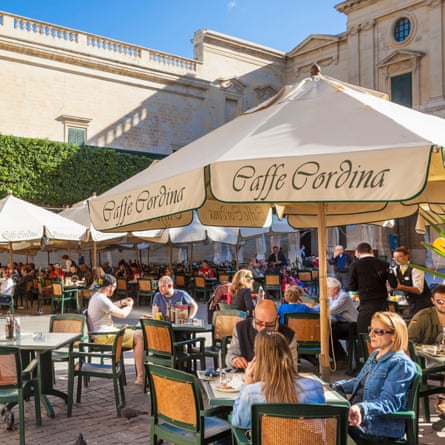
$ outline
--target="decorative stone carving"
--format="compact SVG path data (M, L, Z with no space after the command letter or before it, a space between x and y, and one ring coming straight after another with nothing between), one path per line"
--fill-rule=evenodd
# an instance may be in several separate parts
M236 78L232 78L228 79L217 79L215 83L219 84L219 86L227 92L239 95L243 95L245 88L246 90L246 85Z
M273 96L277 93L277 90L270 86L265 86L267 87L255 88L254 90L256 94L256 96L259 101L263 101Z

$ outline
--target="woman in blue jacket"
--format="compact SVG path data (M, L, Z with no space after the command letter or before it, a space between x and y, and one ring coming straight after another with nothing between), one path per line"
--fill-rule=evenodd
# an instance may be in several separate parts
M372 442L383 442L388 439L401 439L405 433L405 421L386 417L387 414L406 409L408 391L416 375L416 368L414 363L406 354L408 343L408 335L406 323L398 314L391 312L376 312L373 316L368 330L373 351L369 358L356 378L336 383L334 386L347 394L351 394L350 400L351 404L349 415L349 435L357 442L364 440Z
M281 333L265 329L257 333L254 345L255 357L247 366L244 379L244 384L235 403L232 415L232 424L238 427L247 429L251 427L251 405L261 403L325 403L323 388L320 382L315 380L298 376L286 338Z

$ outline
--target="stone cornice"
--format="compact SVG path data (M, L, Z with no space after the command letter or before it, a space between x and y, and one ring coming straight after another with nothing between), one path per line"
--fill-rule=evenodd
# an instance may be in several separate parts
M299 55L316 50L322 49L326 49L326 47L333 45L338 45L339 41L345 40L345 32L337 35L313 34L308 37L289 52L286 54L289 59L297 54ZM320 45L310 45L315 42L320 42Z
M360 7L367 6L363 4L372 2L374 3L379 0L347 0L335 5L335 9L340 12L343 13L348 14L349 11L354 9L358 7Z
M245 55L267 59L277 59L281 61L285 58L285 53L271 48L250 42L245 40L230 36L210 30L203 29L195 32L193 41L195 45L204 44L202 45L211 44L223 48L227 48L233 51L239 52Z
M143 67L137 64L118 62L100 57L87 56L81 52L63 50L8 38L0 35L0 50L9 52L11 56L1 58L26 64L31 64L48 68L52 66L56 69L76 72L80 75L84 74L83 69L89 69L96 72L90 75L110 80L110 75L114 76L113 81L132 83L136 81L151 82L158 84L161 89L166 85L173 85L179 89L182 87L196 90L191 95L203 96L209 87L209 82L195 78L192 74L185 75L175 74L147 67Z

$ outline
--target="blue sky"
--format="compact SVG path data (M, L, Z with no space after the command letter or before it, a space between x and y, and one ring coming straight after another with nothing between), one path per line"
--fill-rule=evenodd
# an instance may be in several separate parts
M333 7L341 0L141 0L0 0L0 11L7 12L123 41L189 58L193 58L193 46L190 41L197 29L209 29L247 40L282 51L289 51L311 34L337 34L346 30L346 16L336 11Z

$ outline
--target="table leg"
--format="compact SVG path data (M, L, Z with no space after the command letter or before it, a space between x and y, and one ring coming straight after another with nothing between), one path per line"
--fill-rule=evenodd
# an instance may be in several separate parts
M67 403L68 395L64 392L55 389L53 385L54 377L54 371L51 351L45 351L38 353L39 366L38 367L38 375L40 386L40 392L41 400L46 410L48 417L55 418L55 413L53 407L47 396L52 395L61 398Z

